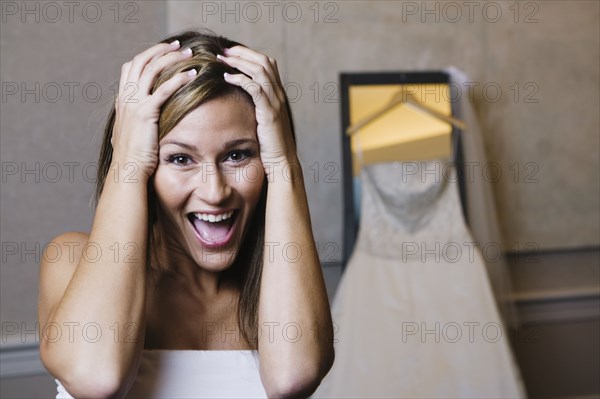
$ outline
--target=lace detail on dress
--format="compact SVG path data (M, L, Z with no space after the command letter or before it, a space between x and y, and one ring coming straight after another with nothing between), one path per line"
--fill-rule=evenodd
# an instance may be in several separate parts
M389 258L398 258L399 252L398 245L400 242L408 258L414 247L429 249L439 247L441 243L453 242L460 246L470 246L472 240L466 243L456 241L470 236L463 223L454 223L449 227L447 222L458 215L462 215L460 201L456 190L447 190L448 184L457 181L457 175L453 164L448 160L432 160L419 162L401 162L374 164L363 167L361 174L362 186L361 213L356 247L380 257ZM393 240L385 239L394 236ZM405 242L399 237L406 238Z

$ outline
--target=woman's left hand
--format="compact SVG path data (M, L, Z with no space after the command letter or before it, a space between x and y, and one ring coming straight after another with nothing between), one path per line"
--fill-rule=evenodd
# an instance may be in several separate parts
M290 121L286 105L286 95L283 88L275 59L241 45L237 45L225 50L225 56L217 55L220 60L244 73L240 74L230 74L224 78L227 82L241 87L252 96L255 106L255 111L257 123L257 136L259 143L261 160L267 173L275 166L291 161L295 162L297 158L296 147L292 135Z

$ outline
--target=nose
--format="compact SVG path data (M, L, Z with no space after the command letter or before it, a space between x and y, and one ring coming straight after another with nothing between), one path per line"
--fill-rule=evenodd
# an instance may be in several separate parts
M230 196L232 189L222 171L217 167L215 163L205 163L202 168L196 185L195 194L198 197L208 204L217 205L221 204Z

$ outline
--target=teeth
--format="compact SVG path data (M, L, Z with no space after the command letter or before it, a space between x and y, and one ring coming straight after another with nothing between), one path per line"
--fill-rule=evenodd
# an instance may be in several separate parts
M212 214L198 213L194 213L195 217L200 220L211 222L218 222L229 219L232 215L233 215L234 211L229 212L217 215Z

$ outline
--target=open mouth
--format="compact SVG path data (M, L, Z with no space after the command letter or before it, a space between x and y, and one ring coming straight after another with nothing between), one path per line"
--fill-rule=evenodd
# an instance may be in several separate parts
M187 216L199 239L207 246L220 246L226 244L232 236L232 233L235 228L239 211L234 209L233 213L224 213L223 215L216 217L213 215L203 215L196 213L189 213Z

